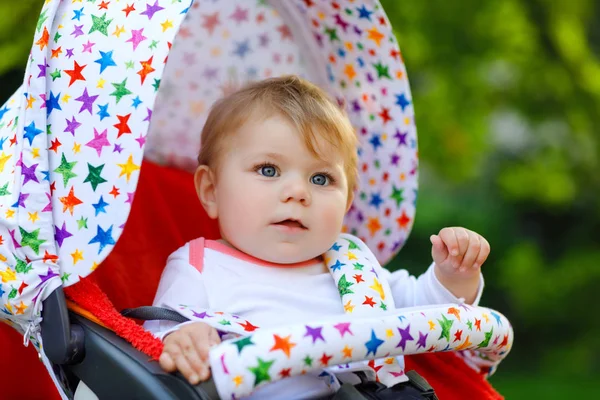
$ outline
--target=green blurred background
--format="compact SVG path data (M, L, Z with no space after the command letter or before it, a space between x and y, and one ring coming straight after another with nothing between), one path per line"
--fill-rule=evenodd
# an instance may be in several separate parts
M482 304L502 311L512 321L517 339L511 353L490 381L509 399L549 399L600 398L600 342L600 317L595 315L596 291L600 290L600 40L600 3L592 0L461 0L452 2L440 0L385 0L381 1L395 29L408 71L416 110L421 166L420 192L416 222L410 240L390 268L406 268L419 274L430 261L429 236L445 226L463 225L482 234L491 242L492 252L484 268L487 283ZM0 0L0 105L20 84L42 0Z

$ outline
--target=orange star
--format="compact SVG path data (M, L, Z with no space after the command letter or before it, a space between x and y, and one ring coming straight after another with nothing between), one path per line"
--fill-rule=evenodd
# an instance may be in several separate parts
M155 71L151 64L152 64L153 56L146 61L141 61L142 69L136 73L141 76L141 83L143 84L145 79L147 75Z
M51 58L59 58L60 54L62 54L62 49L63 48L59 47L56 49L51 50Z
M371 236L374 236L376 232L380 230L383 227L380 223L378 218L374 217L370 217L367 226L371 234Z
M63 71L71 77L69 85L69 88L75 81L80 80L85 81L86 80L81 73L81 72L87 65L80 66L77 62L78 61L74 61L74 66L72 70L65 70Z
M478 331L481 331L481 323L482 321L478 319L475 319L475 325Z
M464 342L456 348L457 351L464 350L468 348L468 347L472 345L472 344L469 340L469 336L467 336Z
M49 35L48 31L46 27L44 27L44 30L42 35L38 41L35 44L40 46L40 50L42 50L47 46L49 39Z
M462 320L460 318L460 310L454 307L450 307L447 312L449 314L451 314L455 316L458 320L458 321Z
M73 215L73 211L75 206L83 203L82 201L75 197L74 192L74 187L72 186L70 190L69 195L64 197L60 197L59 199L63 204L63 214L67 209L70 211L71 215Z
M20 304L21 305L16 306L16 314L24 314L24 312L27 307L23 302L22 300Z
M376 43L378 47L381 45L381 41L385 36L377 30L378 29L374 27L367 31L368 33L368 39L372 40Z
M54 263L58 260L58 256L56 255L50 254L46 249L44 254L43 261L44 263L48 261L50 261Z
M133 4L131 5L127 5L127 8L123 9L122 11L126 13L126 17L128 17L129 13L133 11L135 11L135 9L133 5Z
M119 188L116 188L113 184L113 187L111 191L108 193L114 196L115 199L120 193L118 189Z
M111 2L108 2L102 1L100 5L99 6L99 11L100 9L104 9L108 10L108 4Z
M353 348L348 347L348 345L344 345L346 346L342 349L342 352L344 356L344 358L351 358L352 356L352 354Z
M270 350L270 351L281 350L285 353L288 358L290 358L290 350L297 345L294 343L290 343L291 334L284 338L283 338L277 335L273 335L275 340L275 344Z

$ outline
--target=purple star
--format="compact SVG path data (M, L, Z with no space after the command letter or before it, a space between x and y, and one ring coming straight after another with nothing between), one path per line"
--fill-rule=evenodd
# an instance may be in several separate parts
M70 34L73 35L75 35L76 38L84 34L82 30L83 26L84 25L78 25L80 26L75 25L74 27L75 27L74 31Z
M134 192L128 192L127 195L128 199L124 202L126 203L128 203L132 204L134 196Z
M50 67L49 66L47 63L46 57L43 64L40 64L36 65L40 68L40 72L38 76L36 77L44 77L46 74L46 68Z
M402 347L403 351L405 350L406 342L414 339L410 333L410 324L405 328L407 329L398 328L398 330L401 336L401 340L399 344L395 348Z
M323 47L323 36L320 34L316 33L314 34L315 38L315 39L320 47Z
M350 24L343 20L339 14L336 14L335 17L335 23L336 25L340 25L344 31L345 32L347 31L347 27Z
M209 317L211 316L209 315L205 312L200 313L196 313L196 312L192 310L193 314L194 317L196 318L203 319Z
M265 33L260 35L259 36L259 46L262 47L267 47L270 41L267 33Z
M13 245L15 249L22 247L18 241L17 241L15 237L15 233L16 229L12 229L14 230L9 230L10 235L13 241Z
M14 207L21 207L25 208L25 206L24 202L29 196L29 194L21 193L19 193L19 195L18 199L16 203L11 206Z
M421 347L425 348L428 335L428 333L424 334L421 332L419 332L419 338L417 342L417 349Z
M99 157L101 156L102 148L105 146L110 146L110 142L107 139L107 129L106 129L101 133L99 134L96 129L95 127L94 130L94 139L93 139L87 143L86 142L86 146L93 148L96 150Z
M206 68L203 73L203 77L206 79L210 80L211 79L217 79L218 68Z
M163 10L164 8L159 6L158 4L158 0L156 0L153 6L148 5L150 4L146 4L146 11L142 12L141 15L146 15L150 21L152 19L154 14L159 11Z
M391 157L391 164L397 166L398 164L398 162L400 158L397 154L393 154Z
M152 116L152 110L148 108L147 109L147 117L142 121L150 121Z
M356 26L354 26L354 31L357 35L361 36L359 35L362 35L362 30Z
M352 103L352 111L357 113L361 111L362 108L361 108L359 103L358 100L353 100Z
M66 225L64 221L61 229L57 226L55 226L55 239L58 244L59 247L62 247L63 240L69 237L73 236L71 233L66 230Z
M184 52L183 59L184 63L189 66L192 66L196 64L195 53L189 52Z
M313 341L313 345L318 339L320 339L325 342L325 340L322 335L321 330L322 332L322 327L313 328L307 325L306 326L307 331L304 337L309 336L311 336Z
M52 198L50 194L51 193L46 193L46 195L48 198L48 203L42 211L43 212L48 212L52 211Z
M120 144L115 144L114 146L113 153L116 152L121 153L121 152L123 149Z
M139 145L141 149L144 145L146 140L144 136L143 138L141 133L139 137L135 139L139 144Z
M362 212L360 210L357 215L357 219L361 224L364 220L364 216Z
M62 132L68 132L72 133L73 137L75 134L75 130L82 125L76 120L74 116L70 122L68 119L65 119L67 123L67 125L64 131Z
M408 133L409 132L403 133L402 133L398 130L397 129L395 136L394 134L394 138L398 139L398 146L405 145L407 144L406 140Z
M58 277L59 276L57 273L53 272L51 268L49 267L46 275L37 275L40 277L41 281L36 287L36 288L40 286L50 279L54 277Z
M95 101L99 96L97 95L93 96L89 96L87 91L87 87L85 87L83 92L81 96L74 100L79 101L83 103L79 112L80 113L85 110L87 109L91 115L93 114L92 109L93 104Z
M340 323L336 325L334 325L334 328L338 329L338 330L340 334L343 338L345 333L350 333L348 334L353 335L353 334L350 330L350 323Z
M66 57L69 58L73 57L74 55L73 50L74 50L72 47L71 49L67 49L66 52Z
M40 164L35 164L30 167L28 167L24 164L23 163L21 172L24 177L23 185L24 185L31 180L32 181L39 183L39 182L36 176L35 171L37 167Z

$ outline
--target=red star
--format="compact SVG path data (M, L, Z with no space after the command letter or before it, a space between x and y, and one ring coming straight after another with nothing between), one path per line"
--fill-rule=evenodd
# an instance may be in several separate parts
M462 330L457 330L454 335L455 338L454 341L460 341L461 339L462 334Z
M382 118L384 126L387 122L392 121L392 119L389 113L389 108L382 107L382 110L378 115Z
M108 2L102 1L100 5L99 6L99 11L100 9L104 9L108 10L108 6L110 2Z
M74 61L74 68L71 70L64 70L64 72L68 74L71 78L70 80L69 87L75 82L79 80L85 81L86 79L82 76L81 72L87 65L80 66L77 62L78 61Z
M368 305L372 307L377 303L373 302L373 297L371 297L365 296L365 301L361 304L364 304Z
M339 10L340 7L338 3L337 2L333 2L332 4L332 8L337 9L335 10Z
M313 0L303 0L307 8L312 7L314 5Z
M118 120L119 118L119 123L114 125L113 126L118 129L118 138L122 135L126 133L131 133L131 131L127 123L131 115L131 113L124 116L117 115Z
M388 217L389 217L391 213L391 209L390 208L386 208L385 211L385 216Z
M59 199L63 204L63 212L64 214L68 209L72 216L75 206L84 203L74 195L74 187L71 187L70 191L68 195L69 196L61 197Z
M323 353L322 358L321 356L320 361L322 366L327 366L330 359L333 358L333 355L328 355L325 353Z
M55 185L56 183L57 182L53 181L50 186L50 194L52 195L55 189Z
M374 360L370 360L368 363L368 366L376 372L377 375L378 371L382 368L382 365L378 366L375 366ZM379 379L377 376L377 381L379 381Z
M477 319L475 319L475 325L478 331L481 331L481 320Z
M43 261L44 263L48 261L50 261L54 263L58 260L58 256L53 254L48 253L48 252L46 249L44 254Z
M50 150L55 151L55 153L57 153L58 147L62 145L61 144L58 139L57 137L56 139L52 140Z
M0 245L4 244L3 243L3 238L1 234L0 236Z
M116 188L113 184L113 187L111 191L108 193L114 196L115 199L120 193L118 189L119 188Z
M379 251L383 251L385 247L385 243L384 242L380 242L377 247Z
M265 19L264 12L263 14L262 12L258 14L256 18L256 23L259 24L265 21Z
M59 47L56 49L51 50L51 58L58 58L59 56L62 52L62 48L60 47Z
M29 285L24 282L23 281L18 290L18 292L21 296L23 290Z
M279 374L282 378L289 377L291 376L291 368L285 368L287 369L282 369Z
M246 332L251 332L257 329L258 327L251 324L250 322L246 321L245 320L245 324L242 324L238 322L238 324L242 326Z
M364 282L363 278L362 280L362 275L358 274L354 275L353 277L356 281L357 284L361 282Z
M141 61L142 69L136 73L141 76L141 83L143 84L145 79L147 75L155 71L151 64L152 64L153 56L146 61Z
M499 347L502 347L507 346L508 342L508 335L504 335L503 340L500 344Z
M379 19L378 17L380 25L386 25L386 22L384 17L380 16Z
M384 173L382 178L383 182L387 182L389 178L389 174L390 173L386 172Z
M397 49L393 49L391 50L390 51L390 56L395 59L399 59L397 58L401 55L400 53Z
M398 218L395 220L397 221L400 228L405 229L407 228L411 220L407 215L405 211L403 209L402 215Z
M204 15L202 16L204 20L201 26L207 29L210 35L213 33L215 28L220 24L219 17L219 12L216 12L210 15Z
M128 17L129 13L133 11L135 11L135 9L133 5L133 4L131 5L127 5L127 8L123 9L122 11L126 13L126 17Z
M292 39L292 34L288 26L284 24L277 27L277 31L279 31L281 35L281 40L288 39Z
M17 141L16 134L9 140L11 144L11 146L17 143Z

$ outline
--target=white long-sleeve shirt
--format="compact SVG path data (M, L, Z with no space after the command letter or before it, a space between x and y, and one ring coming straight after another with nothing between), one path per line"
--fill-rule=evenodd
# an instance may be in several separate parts
M190 264L190 244L188 243L170 255L159 285L153 305L175 309L182 304L235 314L263 328L318 320L328 316L337 316L345 314L338 290L322 260L318 259L295 265L277 266L259 260L233 249L219 242L206 240L204 249L202 266ZM405 270L399 270L392 273L385 269L383 278L389 283L396 308L453 303L461 301L443 286L436 277L433 264L419 278L412 276ZM258 389L251 397L259 399L277 398L296 399L327 395L330 391L329 387L315 376L309 374L278 381ZM161 339L183 325L170 321L147 321L145 327ZM478 292L473 305L478 304L483 288L483 280L481 276ZM346 235L369 252L366 246L355 236ZM369 259L376 260L372 252Z

